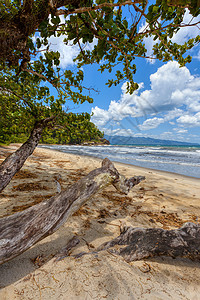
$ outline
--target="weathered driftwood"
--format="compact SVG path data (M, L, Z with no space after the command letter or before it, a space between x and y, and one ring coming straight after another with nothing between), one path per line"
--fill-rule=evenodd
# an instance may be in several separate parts
M31 155L37 146L41 137L42 133L44 129L47 125L54 117L50 117L43 120L39 121L36 122L34 127L31 133L29 138L18 150L7 157L0 166L0 192L7 186L13 177L22 167L27 158Z
M68 218L71 215L79 209L87 200L101 189L112 183L117 189L123 193L127 193L132 187L145 178L141 176L130 178L129 180L124 178L126 177L120 175L112 163L107 158L102 163L102 167L94 170L74 184L68 189L63 191L59 194L49 199L27 209L21 212L16 213L13 215L0 219L0 264L7 261L23 252L40 240L56 231Z
M121 234L116 238L110 241L105 243L98 248L94 253L111 248L117 245L126 245L119 250L111 249L111 252L122 256L125 260L129 262L143 259L151 257L162 256L169 256L174 258L179 257L183 257L192 259L200 261L200 224L196 224L188 222L184 224L181 228L177 229L170 230L166 230L159 228L140 228L126 227L126 226L121 229Z

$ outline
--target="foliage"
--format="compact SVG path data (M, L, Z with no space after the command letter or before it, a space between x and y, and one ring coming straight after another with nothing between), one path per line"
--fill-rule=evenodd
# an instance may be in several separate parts
M88 142L92 141L96 142L100 142L103 137L104 134L100 131L98 129L90 120L91 116L87 113L77 114L71 113L67 113L63 115L62 126L56 126L56 128L52 130L46 129L43 135L41 142L43 143L66 144L81 144L84 142Z
M85 141L97 141L104 136L103 135L90 120L91 116L87 113L77 114L64 112L61 105L62 101L55 100L53 96L50 96L48 87L38 86L38 81L32 83L29 72L23 77L19 77L18 82L15 82L13 73L5 69L1 71L0 85L0 143L23 142L27 139L36 121L55 115L55 118L49 127L45 131L42 138L42 143L56 143L63 144L70 143L72 144L81 143Z
M70 113L64 113L56 120L56 125L54 124L50 127L45 129L41 140L42 143L53 144L79 144L91 141L98 142L102 139L104 134L90 121L91 116L87 113L78 114ZM17 143L22 143L26 141L36 120L29 110L29 107L24 107L20 105L19 101L14 101L2 95L0 95L0 144ZM45 110L45 107L42 109Z
M7 93L4 92L0 93L0 117L1 115L0 122L0 143L21 142L25 139L28 134L29 128L33 126L33 119L29 111L22 105L20 105L20 103L19 99L14 97L9 97L11 96ZM17 141L15 137L15 136L18 136Z
M183 18L187 8L193 16L199 15L200 11L197 0L158 0L154 1L140 0L131 1L99 0L84 0L80 1L74 0L2 0L0 4L0 67L1 77L0 81L1 103L5 102L5 107L4 116L9 125L4 131L4 135L8 135L12 117L15 105L25 123L27 128L31 127L34 120L54 115L58 120L62 114L63 106L67 100L71 100L75 103L92 102L89 88L83 86L84 74L82 68L85 64L100 64L99 71L108 70L112 75L106 84L110 87L125 81L127 82L127 91L132 93L138 86L134 79L136 71L135 57L148 58L145 43L145 39L151 36L156 42L153 48L153 58L165 61L175 59L182 66L191 61L191 57L185 53L200 42L200 36L189 40L182 45L173 42L172 37L184 26L191 26L190 22L183 25ZM76 59L76 64L74 68L65 70L60 67L60 52L50 50L49 37L64 37L63 44L79 45L80 51ZM57 93L57 97L52 96L50 88L46 84L50 84ZM146 22L145 28L141 31L141 22ZM93 43L93 47L86 47L88 43ZM113 74L113 69L119 66L118 70ZM27 115L25 117L24 108ZM1 120L4 124L6 120Z
M197 16L200 11L197 5L198 0L188 1L157 0L152 4L146 0L128 1L111 1L99 0L94 2L88 0L79 2L75 1L58 0L50 1L46 0L24 1L23 6L19 0L9 0L1 2L1 9L2 13L0 19L1 30L0 37L2 41L1 61L5 64L11 66L17 74L23 77L28 71L32 76L33 81L40 79L50 82L58 91L59 96L65 100L71 98L75 103L93 100L88 96L83 96L83 72L80 68L75 73L70 70L60 70L60 53L49 50L48 37L65 35L64 43L70 43L80 46L80 53L76 59L79 67L87 64L103 62L99 68L102 73L106 68L110 73L116 64L123 63L123 72L117 70L115 79L108 80L108 86L116 85L123 80L128 80L128 89L131 93L137 86L133 77L136 71L136 66L134 62L135 57L146 57L146 48L143 40L148 36L152 36L158 42L154 47L154 57L161 60L167 61L174 58L182 65L191 61L191 56L184 57L185 53L200 41L199 35L195 39L191 39L183 45L178 45L170 40L182 25L183 17L187 6L193 16ZM97 43L92 50L84 49L85 45L94 41L96 38ZM140 31L141 21L145 20L147 25L144 31ZM44 54L38 54L42 48L46 47ZM64 15L64 22L59 18Z

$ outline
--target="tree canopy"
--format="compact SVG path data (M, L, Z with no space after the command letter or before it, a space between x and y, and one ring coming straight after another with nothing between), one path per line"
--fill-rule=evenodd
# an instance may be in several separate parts
M184 26L198 26L192 20L187 24L183 23L183 18L187 8L193 17L200 13L199 0L186 1L158 0L154 1L140 0L128 1L102 0L95 1L87 0L80 1L72 0L3 0L0 4L0 71L1 75L0 82L0 95L3 101L7 98L8 108L14 105L23 111L24 107L36 120L54 115L58 116L67 100L71 100L75 103L92 102L93 100L90 95L90 88L83 86L84 73L82 67L87 64L99 64L99 72L107 70L112 74L107 83L108 87L127 81L127 92L132 93L138 86L134 79L136 70L135 57L148 58L145 39L151 36L155 41L152 57L163 61L177 60L181 67L191 61L191 57L185 53L200 42L200 36L190 39L182 45L173 42L172 37ZM60 51L51 51L49 39L51 36L58 37L63 36L63 44L78 45L80 50L76 58L76 65L74 69L62 69L60 65ZM50 86L57 90L57 97L52 96ZM145 22L145 26L141 30L141 22ZM123 68L116 70L121 64ZM88 43L92 47L87 47Z

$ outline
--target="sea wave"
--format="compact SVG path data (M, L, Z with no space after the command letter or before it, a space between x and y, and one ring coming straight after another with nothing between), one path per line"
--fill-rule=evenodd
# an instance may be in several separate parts
M123 146L105 145L89 146L67 145L41 145L40 147L48 148L68 153L97 157L102 159L106 157L114 161L155 169L160 170L172 172L176 173L195 177L200 178L200 149L193 147L176 147L134 146Z

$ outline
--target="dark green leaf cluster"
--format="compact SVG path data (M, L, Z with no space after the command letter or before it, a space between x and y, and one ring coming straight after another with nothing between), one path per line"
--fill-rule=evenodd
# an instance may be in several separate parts
M52 130L46 129L42 137L41 142L51 144L81 144L85 142L100 142L104 134L100 131L98 129L90 120L91 116L87 113L77 114L71 113L67 113L62 116L62 121L58 122L62 125L56 127Z
M88 96L83 96L83 75L69 74L69 72L63 72L60 67L60 53L57 51L50 51L48 38L52 36L58 37L63 36L65 45L71 44L80 46L80 52L76 59L77 65L80 68L86 64L99 63L101 72L108 70L111 74L113 69L120 64L123 64L123 69L115 72L115 78L111 78L107 83L108 86L116 85L124 81L128 81L128 92L132 93L137 86L134 81L134 75L136 71L136 66L134 62L135 57L147 58L144 40L151 35L157 42L153 50L153 58L166 61L174 59L178 61L182 67L192 59L189 57L185 57L185 53L194 46L199 43L199 39L189 41L183 45L174 44L171 39L175 33L179 30L182 25L183 17L187 7L193 16L197 16L199 13L198 0L177 1L167 0L157 0L153 3L146 0L143 0L125 4L124 1L106 1L102 0L96 1L74 1L54 0L54 8L47 6L48 0L39 0L32 2L25 1L21 7L21 1L15 0L16 1L6 0L1 5L3 13L0 19L0 23L8 23L6 28L2 30L2 36L4 40L8 37L10 32L6 29L21 24L18 29L19 37L14 37L14 39L20 38L21 29L25 34L22 46L19 41L10 45L12 49L13 61L8 56L8 61L12 66L17 74L23 75L23 70L28 71L36 75L31 78L35 82L37 75L41 79L49 82L58 90L59 96L64 101L69 98L76 103L87 101L91 102L93 100ZM64 23L61 19L58 13L60 7L64 7ZM146 30L140 32L141 20L145 20L147 25ZM92 50L88 50L87 43L95 43ZM25 19L30 20L26 24L22 24ZM12 20L7 19L8 15L12 15ZM37 54L42 50L44 55ZM13 65L18 59L18 64Z
M127 92L132 93L139 87L134 79L136 68L135 57L148 58L145 42L146 38L152 37L156 42L153 48L153 59L158 59L164 61L177 60L181 67L192 60L190 55L186 56L187 51L200 43L200 36L189 40L182 45L173 42L172 37L179 31L182 26L191 26L191 24L183 24L183 18L187 8L194 17L200 14L198 0L177 1L169 0L142 1L85 0L80 1L72 0L56 0L52 1L44 0L27 1L11 0L2 0L0 4L1 13L0 18L0 89L1 103L6 102L6 119L2 122L10 124L12 119L14 103L23 116L27 114L28 118L27 123L54 115L56 123L63 114L63 106L69 99L75 103L92 102L89 89L83 85L84 75L82 68L88 64L98 64L100 72L108 71L111 75L107 83L108 87L127 81ZM59 51L51 51L49 37L63 37L63 45L75 45L79 47L80 51L78 55L74 60L76 64L73 68L63 69L60 63L61 59ZM46 83L50 84L57 91L57 97L54 97ZM141 30L141 25L143 21L147 22L145 28Z

